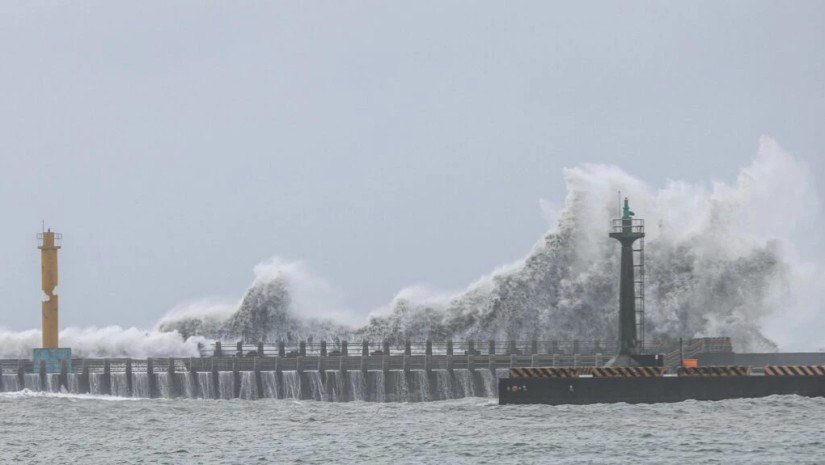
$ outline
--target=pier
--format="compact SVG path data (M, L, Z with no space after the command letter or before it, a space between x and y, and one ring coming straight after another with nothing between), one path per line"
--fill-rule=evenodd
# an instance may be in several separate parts
M328 401L414 402L469 397L497 397L497 378L506 377L510 367L601 367L615 352L616 347L600 341L485 341L483 346L472 341L455 342L391 343L308 342L264 344L227 343L218 341L203 349L200 357L132 359L128 358L85 359L77 358L70 363L61 363L59 373L48 372L44 363L37 364L30 360L0 360L0 391L7 392L21 390L61 392L143 398L259 399L264 398Z

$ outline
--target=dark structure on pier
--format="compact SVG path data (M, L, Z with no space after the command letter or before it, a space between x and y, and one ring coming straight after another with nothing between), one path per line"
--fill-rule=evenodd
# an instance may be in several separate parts
M629 207L628 199L625 199L622 218L613 221L610 237L618 240L621 244L620 300L619 311L619 354L611 361L610 365L623 365L628 366L636 364L633 357L643 351L643 327L637 331L637 325L642 324L644 320L643 307L644 292L643 283L643 240L639 249L633 250L634 243L645 237L643 220L633 218L634 214ZM640 300L638 322L637 318L637 295ZM638 252L640 259L634 261L634 252ZM637 281L635 272L638 267L640 280Z

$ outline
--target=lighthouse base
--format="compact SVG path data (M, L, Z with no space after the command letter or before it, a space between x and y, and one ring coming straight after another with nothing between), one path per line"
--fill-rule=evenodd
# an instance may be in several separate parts
M39 367L42 360L45 364L45 373L61 373L61 362L65 361L66 367L66 372L71 373L72 367L71 348L35 348L33 351L33 358L32 356L34 371L39 370Z

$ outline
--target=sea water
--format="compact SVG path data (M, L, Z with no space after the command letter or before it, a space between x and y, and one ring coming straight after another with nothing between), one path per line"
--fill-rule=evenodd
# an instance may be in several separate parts
M645 405L609 404L583 406L550 406L542 405L498 406L496 399L470 398L421 403L326 402L267 399L252 401L185 399L138 399L103 396L23 391L0 394L0 420L3 430L0 463L50 464L55 463L204 463L299 463L340 464L387 463L442 464L635 463L664 464L712 463L807 464L822 463L825 451L821 430L825 420L825 399L787 396L713 402L686 401L681 403Z

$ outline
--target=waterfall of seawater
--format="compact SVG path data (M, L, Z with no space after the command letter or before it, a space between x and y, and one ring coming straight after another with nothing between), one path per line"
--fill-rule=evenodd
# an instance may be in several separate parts
M452 378L450 372L446 370L434 370L436 377L437 400L451 399L455 397L454 395Z
M426 370L413 370L406 372L399 370L362 372L355 370L344 373L333 369L324 373L316 371L306 371L300 377L297 371L282 371L283 386L279 386L277 374L273 371L262 371L260 391L253 371L240 371L239 398L247 400L266 398L300 399L304 398L319 401L423 402L474 396L496 397L498 380L509 375L509 369L497 369L494 373L485 367L471 371L466 369L442 370L433 370L434 378L431 391L431 381ZM218 392L214 391L212 372L176 372L172 378L167 372L155 373L159 397L164 398L179 397L213 399L231 399L235 397L234 374L230 371L218 372ZM148 375L144 372L133 372L131 397L150 398ZM110 375L110 391L113 396L125 397L130 396L125 372L115 372ZM89 389L91 394L99 395L109 391L103 384L104 377L102 373L89 373ZM3 374L0 383L3 392L12 392L20 389L17 374ZM24 388L33 391L42 391L39 373L24 374ZM70 373L68 377L68 390L72 393L80 393L82 375ZM59 374L47 374L45 391L60 392Z
M51 392L60 392L61 389L59 381L59 374L55 373L46 374L46 391Z
M348 374L350 382L351 400L358 401L363 401L367 400L367 393L366 380L364 379L363 372L357 370L352 371L348 371Z
M263 393L261 393L261 397L267 398L278 399L278 386L276 373L272 371L265 371L261 373L261 382L263 390Z
M69 373L68 376L68 387L70 393L80 393L80 380L81 376L79 374Z
M486 397L497 397L497 379L489 369L479 369L475 371L482 381L481 385L483 389L483 395Z
M386 383L384 371L378 370L380 371L372 371L368 372L371 381L370 385L369 400L376 402L386 402Z
M32 374L24 374L24 388L33 391L41 391L41 387L40 378L39 374L36 373Z
M301 380L297 371L282 371L283 381L284 398L289 399L301 399Z
M175 383L180 391L178 394L180 396L191 399L196 397L194 382L195 378L193 373L189 372L175 372Z
M344 384L344 377L342 372L338 371L326 371L326 389L329 396L329 400L333 402L342 402L348 400L345 395Z
M455 385L458 389L457 397L475 397L475 381L472 372L466 369L455 369L453 373L455 380Z
M219 398L224 399L230 399L234 398L234 375L232 371L219 371L218 374L218 380Z
M393 402L410 402L410 395L406 372L394 370L389 372L389 381L390 391L388 401Z
M240 399L253 400L259 398L256 384L255 373L252 371L241 371L240 374L241 379L240 390Z
M198 396L204 399L213 399L216 397L216 393L214 391L212 379L210 372L198 372L197 374L199 391Z
M104 389L103 383L104 375L101 373L89 373L89 382L90 394L99 395L104 394Z
M325 385L321 376L321 372L317 371L309 371L304 373L305 374L309 382L312 398L312 399L317 400L324 401L328 400Z
M111 373L111 393L113 396L124 397L128 397L132 395L129 391L128 380L125 372L118 372L116 373Z
M2 374L2 386L3 392L12 392L20 390L18 379L18 376L15 374Z
M423 402L427 402L431 400L430 389L430 385L429 378L425 370L414 370L410 373L414 373L413 379L415 380L415 388L418 395L418 400Z
M155 373L155 377L160 398L169 399L174 397L174 388L173 381L170 376L168 372Z
M147 372L132 372L132 397L141 398L150 398L149 382L149 378Z

